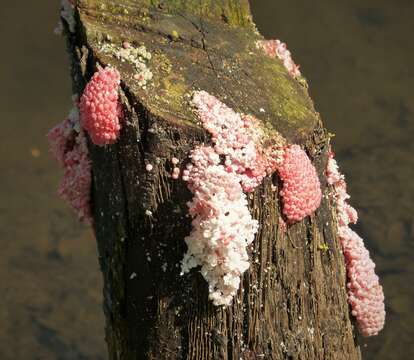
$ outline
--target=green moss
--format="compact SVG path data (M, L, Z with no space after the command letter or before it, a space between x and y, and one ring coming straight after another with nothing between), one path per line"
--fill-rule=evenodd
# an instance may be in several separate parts
M188 85L183 81L185 80L181 78L167 77L162 80L162 86L165 90L166 97L165 99L170 105L174 109L178 112L182 112L184 103L184 97L189 90Z
M253 71L254 77L261 78L266 87L264 90L270 105L270 110L284 120L288 126L304 130L314 126L316 119L313 109L312 103L303 86L289 75L280 61L276 59L264 58L258 62Z
M153 67L159 68L158 69L158 70L164 73L163 76L167 75L171 73L172 66L171 62L168 57L164 54L160 52L157 53L153 55Z
M145 0L143 2L150 6L163 9L170 13L179 12L184 12L205 18L214 19L227 22L231 26L253 27L249 10L248 0L224 0L220 1L214 0L169 0L168 2L161 0Z
M253 28L248 0L223 0L219 1L215 0L171 0L167 1L163 0L137 0L133 1L123 0L121 6L116 0L82 0L88 7L97 9L101 12L106 12L111 15L124 16L132 15L137 17L137 14L130 14L130 8L139 9L143 13L148 12L149 8L160 10L167 14L182 13L182 12L205 18L213 19L225 22L232 26L240 26Z
M226 18L226 20L230 25L235 26L251 26L252 24L250 16L250 10L248 4L242 1L234 0L228 0L223 6L223 13Z

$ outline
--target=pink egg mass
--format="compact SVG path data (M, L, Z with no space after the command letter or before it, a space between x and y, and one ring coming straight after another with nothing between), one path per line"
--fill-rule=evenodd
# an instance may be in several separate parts
M280 193L283 203L283 213L287 218L289 223L300 221L305 217L312 214L320 205L322 195L318 176L315 168L312 164L305 151L298 145L290 145L285 150L282 162L278 169L279 175L283 183L283 187Z
M204 128L211 133L214 146L197 146L190 154L191 162L183 174L183 180L188 182L188 187L193 194L193 199L188 203L193 229L185 239L188 249L182 261L182 272L186 273L196 266L201 266L201 273L209 285L209 297L215 305L229 305L239 288L241 275L249 268L247 247L253 240L258 227L258 222L252 218L248 208L247 198L243 190L250 191L261 182L267 171L257 160L260 152L253 136L247 125L248 120L243 120L240 115L206 92L201 91L194 94L193 102Z
M50 149L52 153L64 170L64 175L58 189L59 196L68 202L76 212L79 219L92 224L92 218L90 209L91 165L85 136L82 130L78 131L78 111L76 107L69 117L49 131L48 136Z
M347 282L348 301L351 307L351 313L356 319L359 330L363 336L370 336L377 335L379 331L383 328L385 321L385 310L383 290L379 282L379 278L375 273L375 265L370 256L368 250L365 248L363 240L349 227L349 223L356 223L357 219L357 211L345 201L351 197L347 194L344 176L340 173L332 152L330 152L328 160L326 172L328 184L333 185L335 192L334 197L336 202L338 222L338 234L344 254L347 272L348 284Z
M185 239L188 249L182 262L182 272L185 273L197 266L201 266L201 273L209 285L209 296L215 305L229 305L239 288L241 275L249 268L247 247L253 240L258 228L258 223L250 214L245 192L251 192L269 175L281 166L281 178L285 181L284 194L285 205L292 210L286 213L290 220L297 221L310 214L319 206L321 195L318 177L314 168L303 150L298 145L285 148L285 141L279 134L274 137L271 146L264 146L264 135L259 122L254 116L239 114L205 91L199 91L194 93L193 104L204 128L211 134L213 144L198 146L190 153L191 162L183 172L182 179L188 182L188 187L194 197L188 204L193 226L191 233Z
M98 69L86 86L80 100L80 119L82 127L87 131L93 143L97 145L102 145L113 144L118 139L121 126L122 109L118 99L118 90L120 83L120 74L116 69L109 67Z
M296 65L292 58L290 51L287 48L286 44L278 40L262 40L257 42L257 46L263 50L268 57L280 59L285 67L288 71L291 76L295 78L302 75L298 65Z
M199 91L194 94L193 103L197 108L197 112L204 127L211 134L215 152L225 158L224 164L227 172L235 172L239 176L243 190L249 192L259 185L267 174L267 170L270 166L267 158L264 154L260 142L263 135L260 128L259 123L255 117L251 116L241 115L235 112L213 96L204 91Z

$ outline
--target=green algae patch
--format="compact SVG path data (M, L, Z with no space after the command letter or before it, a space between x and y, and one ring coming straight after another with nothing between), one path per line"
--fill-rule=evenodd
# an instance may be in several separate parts
M248 0L225 0L221 1L211 0L172 0L168 1L158 0L141 1L151 7L161 9L165 12L172 13L184 13L194 15L202 19L206 19L223 21L232 26L247 27L253 27Z
M183 80L178 78L169 77L162 80L162 82L164 89L164 93L166 96L165 101L169 102L178 112L184 104L184 97L188 92L189 88L187 84Z
M315 126L318 120L318 116L314 109L312 100L310 98L305 87L301 83L294 79L287 73L279 59L261 58L252 69L252 77L258 79L259 82L265 84L261 88L263 95L267 100L273 117L270 121L280 133L293 132L297 132L301 134L310 132ZM283 127L278 129L281 125Z

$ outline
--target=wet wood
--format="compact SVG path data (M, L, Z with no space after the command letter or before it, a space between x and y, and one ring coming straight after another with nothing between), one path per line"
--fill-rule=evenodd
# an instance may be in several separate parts
M100 263L104 279L104 310L106 317L106 337L110 360L156 359L223 360L256 359L360 359L346 300L345 267L336 232L334 208L329 198L324 174L329 138L308 94L305 79L292 79L279 61L266 58L255 46L255 41L262 38L253 25L246 0L157 1L131 0L109 1L82 0L76 5L76 33L66 32L71 59L74 90L79 95L98 66L113 65L122 73L121 96L126 118L119 141L113 145L104 147L90 146L93 168L93 208ZM245 273L240 290L230 308L214 307L208 300L207 284L197 271L180 277L180 262L186 250L184 238L191 230L186 204L191 196L183 181L171 179L171 157L178 157L184 165L194 145L211 141L189 106L189 94L196 89L206 90L237 111L257 115L269 132L278 131L290 141L304 145L318 170L325 197L316 214L284 231L279 221L281 213L278 193L271 190L272 183L279 189L279 181L275 176L266 180L249 198L251 212L261 225L250 252L252 267ZM102 51L104 43L120 45L124 41L145 46L152 56L149 66L155 77L144 89L136 84L133 68ZM148 162L155 167L150 173L144 169Z

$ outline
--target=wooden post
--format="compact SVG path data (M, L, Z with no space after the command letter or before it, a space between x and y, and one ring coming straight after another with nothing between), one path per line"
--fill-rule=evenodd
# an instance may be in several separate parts
M271 182L278 184L276 177L267 180L250 195L249 204L254 218L259 220L260 228L250 252L251 267L243 276L241 288L230 307L215 307L209 302L207 284L196 269L180 277L180 262L186 250L184 239L191 229L186 202L192 197L183 181L171 179L171 157L185 159L196 144L211 141L189 106L189 94L194 90L206 90L237 111L253 115L282 134L289 142L304 145L318 171L324 196L328 193L324 172L326 164L329 138L308 94L305 80L298 81L290 77L281 62L265 57L254 45L261 38L252 22L247 0L79 0L75 6L73 31L64 23L72 65L73 90L80 95L98 66L112 65L121 72L121 99L126 117L118 143L103 147L90 144L93 172L92 192L94 224L104 282L104 310L106 317L106 337L110 360L161 359L207 360L212 359L360 359L360 352L353 333L346 296L346 277L344 261L337 236L334 206L326 195L316 213L284 231L279 221L281 212L278 191L271 191ZM126 41L136 45L144 45L152 55L149 65L154 77L145 88L137 85L132 67L104 51L106 43L119 45ZM148 162L154 166L151 172L144 170Z

